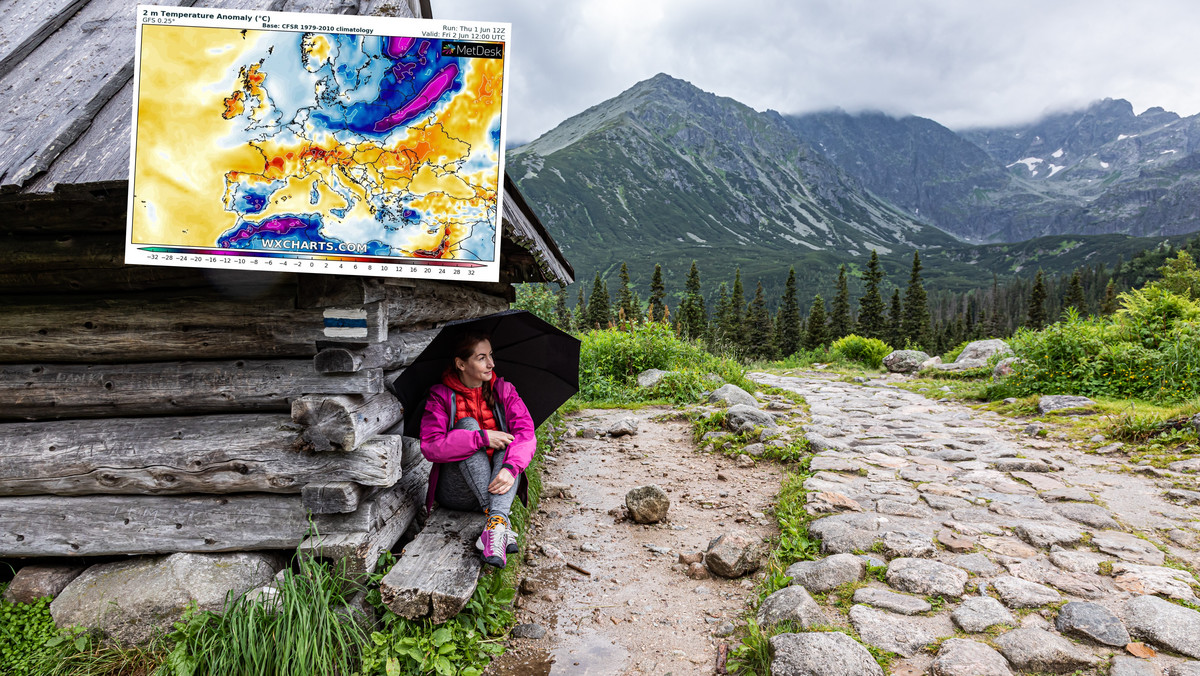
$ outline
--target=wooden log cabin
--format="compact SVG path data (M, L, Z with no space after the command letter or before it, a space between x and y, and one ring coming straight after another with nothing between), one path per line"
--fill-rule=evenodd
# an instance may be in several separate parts
M135 4L126 0L48 0L6 4L0 11L0 97L5 115L0 143L0 559L307 548L347 559L363 573L411 527L423 498L429 467L415 442L394 431L403 411L386 386L447 322L507 309L517 283L572 281L573 270L511 181L505 180L500 282L480 283L133 266L123 264L129 163ZM165 0L157 4L292 11L430 16L427 2L362 0ZM336 319L348 316L367 319L367 329L347 338Z

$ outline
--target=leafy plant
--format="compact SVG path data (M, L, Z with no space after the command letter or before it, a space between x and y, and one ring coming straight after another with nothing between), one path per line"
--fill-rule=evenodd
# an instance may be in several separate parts
M883 358L892 352L892 348L881 340L873 338L865 338L854 334L850 334L834 342L830 348L830 353L848 361L864 365L870 368L877 369L881 367Z
M58 632L49 611L50 597L45 597L31 603L16 603L0 600L0 673L20 676L42 673L37 669L39 654L44 650L46 642L56 639Z

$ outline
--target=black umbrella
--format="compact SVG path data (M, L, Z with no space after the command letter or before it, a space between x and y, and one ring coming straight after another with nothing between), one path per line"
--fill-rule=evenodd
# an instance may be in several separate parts
M441 381L442 373L451 362L455 345L465 333L477 331L489 334L495 363L495 373L514 385L529 411L535 425L539 425L579 389L578 380L580 341L525 310L510 310L490 315L448 323L413 362L403 372L391 386L404 407L405 422L404 435L420 437L420 421L423 414L423 402L431 386Z

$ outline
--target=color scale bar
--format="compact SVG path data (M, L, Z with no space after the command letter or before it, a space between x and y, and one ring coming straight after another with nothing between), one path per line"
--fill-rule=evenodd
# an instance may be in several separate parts
M255 250L242 250L232 251L220 249L210 249L183 247L139 247L139 250L155 253L164 253L190 255L202 255L232 257L286 258L307 260L373 263L403 265L415 265L470 268L484 267L483 263L456 261L442 259L345 256L318 254L296 254L280 252Z

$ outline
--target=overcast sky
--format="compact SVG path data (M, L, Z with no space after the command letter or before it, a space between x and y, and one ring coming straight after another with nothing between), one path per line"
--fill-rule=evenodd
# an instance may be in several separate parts
M434 18L503 21L513 23L508 120L508 143L532 140L563 120L660 72L684 79L707 91L734 98L755 108L795 113L839 107L851 111L872 109L925 116L953 128L1002 125L1033 120L1045 112L1074 109L1105 97L1129 99L1137 113L1156 105L1186 116L1200 111L1200 2L1191 0L754 0L431 0Z

